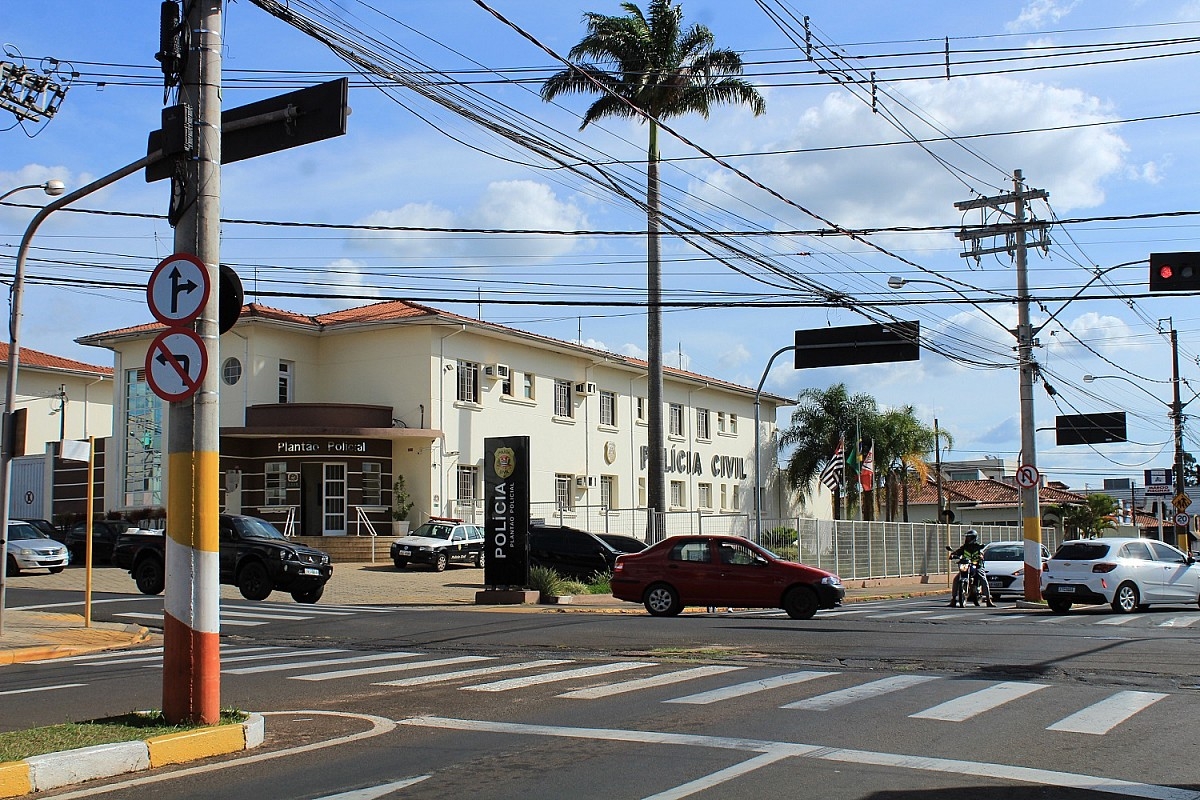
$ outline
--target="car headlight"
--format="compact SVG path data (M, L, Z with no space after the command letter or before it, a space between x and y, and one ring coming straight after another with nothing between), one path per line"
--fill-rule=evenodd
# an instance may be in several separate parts
M840 577L836 576L826 576L821 579L820 583L823 584L833 586L841 586L842 582L840 581Z
M23 548L19 550L19 555L26 557L31 557L35 555L35 551L31 549Z

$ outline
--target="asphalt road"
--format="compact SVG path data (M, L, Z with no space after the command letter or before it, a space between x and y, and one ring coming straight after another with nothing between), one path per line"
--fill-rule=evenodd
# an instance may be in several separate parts
M140 797L157 788L172 797L340 798L665 798L669 797L992 798L1138 796L1176 799L1200 797L1193 660L1200 642L1200 612L1183 607L1121 617L1098 609L1060 617L1003 605L997 609L947 609L935 597L856 605L800 623L770 612L691 614L671 619L597 613L335 606L300 607L292 603L222 604L244 623L223 635L222 704L270 712L267 745L251 755L125 781L106 793L89 786L90 797ZM0 690L7 720L52 721L160 705L162 656L151 647L135 651L0 669ZM161 599L104 594L93 611L98 619L161 613ZM54 592L16 590L11 605L55 602Z

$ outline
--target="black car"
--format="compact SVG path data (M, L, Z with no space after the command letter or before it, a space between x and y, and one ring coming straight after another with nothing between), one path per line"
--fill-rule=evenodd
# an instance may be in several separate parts
M629 535L605 533L600 533L595 535L621 554L640 552L648 547L646 542L638 538Z
M287 591L299 603L316 603L320 598L333 570L329 554L320 550L303 546L290 541L270 523L257 517L222 514L219 519L219 580L221 584L237 586L243 597L250 600L265 600L274 590ZM128 570L143 594L161 594L165 585L164 549L165 536L163 531L130 530L121 536L113 552L113 564Z
M582 580L586 580L595 575L611 572L620 553L596 535L586 531L568 527L534 524L528 528L530 565L550 568L562 576Z
M129 522L121 520L94 520L92 524L92 555L93 563L106 563L110 560L119 535L131 527ZM72 563L80 565L84 564L87 534L85 521L80 521L68 527L62 541L70 550Z
M466 562L480 568L484 563L484 532L482 528L459 519L433 517L407 535L392 542L389 553L397 569L404 570L409 563L420 563L432 566L435 571L443 572L451 561Z

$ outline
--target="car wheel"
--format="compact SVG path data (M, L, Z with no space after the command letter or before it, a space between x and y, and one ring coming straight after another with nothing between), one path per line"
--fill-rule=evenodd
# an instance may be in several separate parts
M314 604L322 597L324 589L324 584L321 584L305 590L296 590L290 593L292 597L297 603Z
M786 594L783 600L783 608L791 619L800 620L812 619L818 608L818 603L816 595L813 590L807 587L800 586L792 589Z
M480 568L484 568L485 556L483 551L480 551L475 554L474 563L475 567Z
M648 587L644 595L644 606L652 616L674 616L679 614L683 609L677 592L670 585L658 583Z
M10 555L6 557L6 577L12 577L20 575L21 571L15 559Z
M1121 613L1131 613L1137 609L1139 602L1139 594L1135 585L1129 582L1125 582L1118 586L1111 604L1112 609L1116 612Z
M162 562L158 558L150 557L141 560L134 568L133 575L136 584L140 592L147 595L156 595L161 593L165 586L165 574Z
M403 570L407 567L408 563L408 559L396 558L395 557L394 562L395 567L399 570Z
M1054 614L1064 614L1070 611L1073 604L1069 601L1058 599L1050 599L1048 602L1049 607Z
M273 587L266 569L261 563L251 562L244 565L238 574L237 583L240 592L245 599L255 601L265 600L271 594Z
M447 568L448 560L447 554L443 552L439 552L435 556L433 564L433 568L435 572L443 572Z

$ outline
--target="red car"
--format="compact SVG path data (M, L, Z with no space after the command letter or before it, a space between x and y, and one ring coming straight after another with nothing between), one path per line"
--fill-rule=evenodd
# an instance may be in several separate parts
M752 608L781 608L793 619L811 619L818 610L839 606L846 592L839 577L824 570L783 560L764 548L736 536L676 536L667 538L638 553L622 555L617 559L611 582L613 595L620 600L643 603L650 614L656 616L676 616L688 605Z

